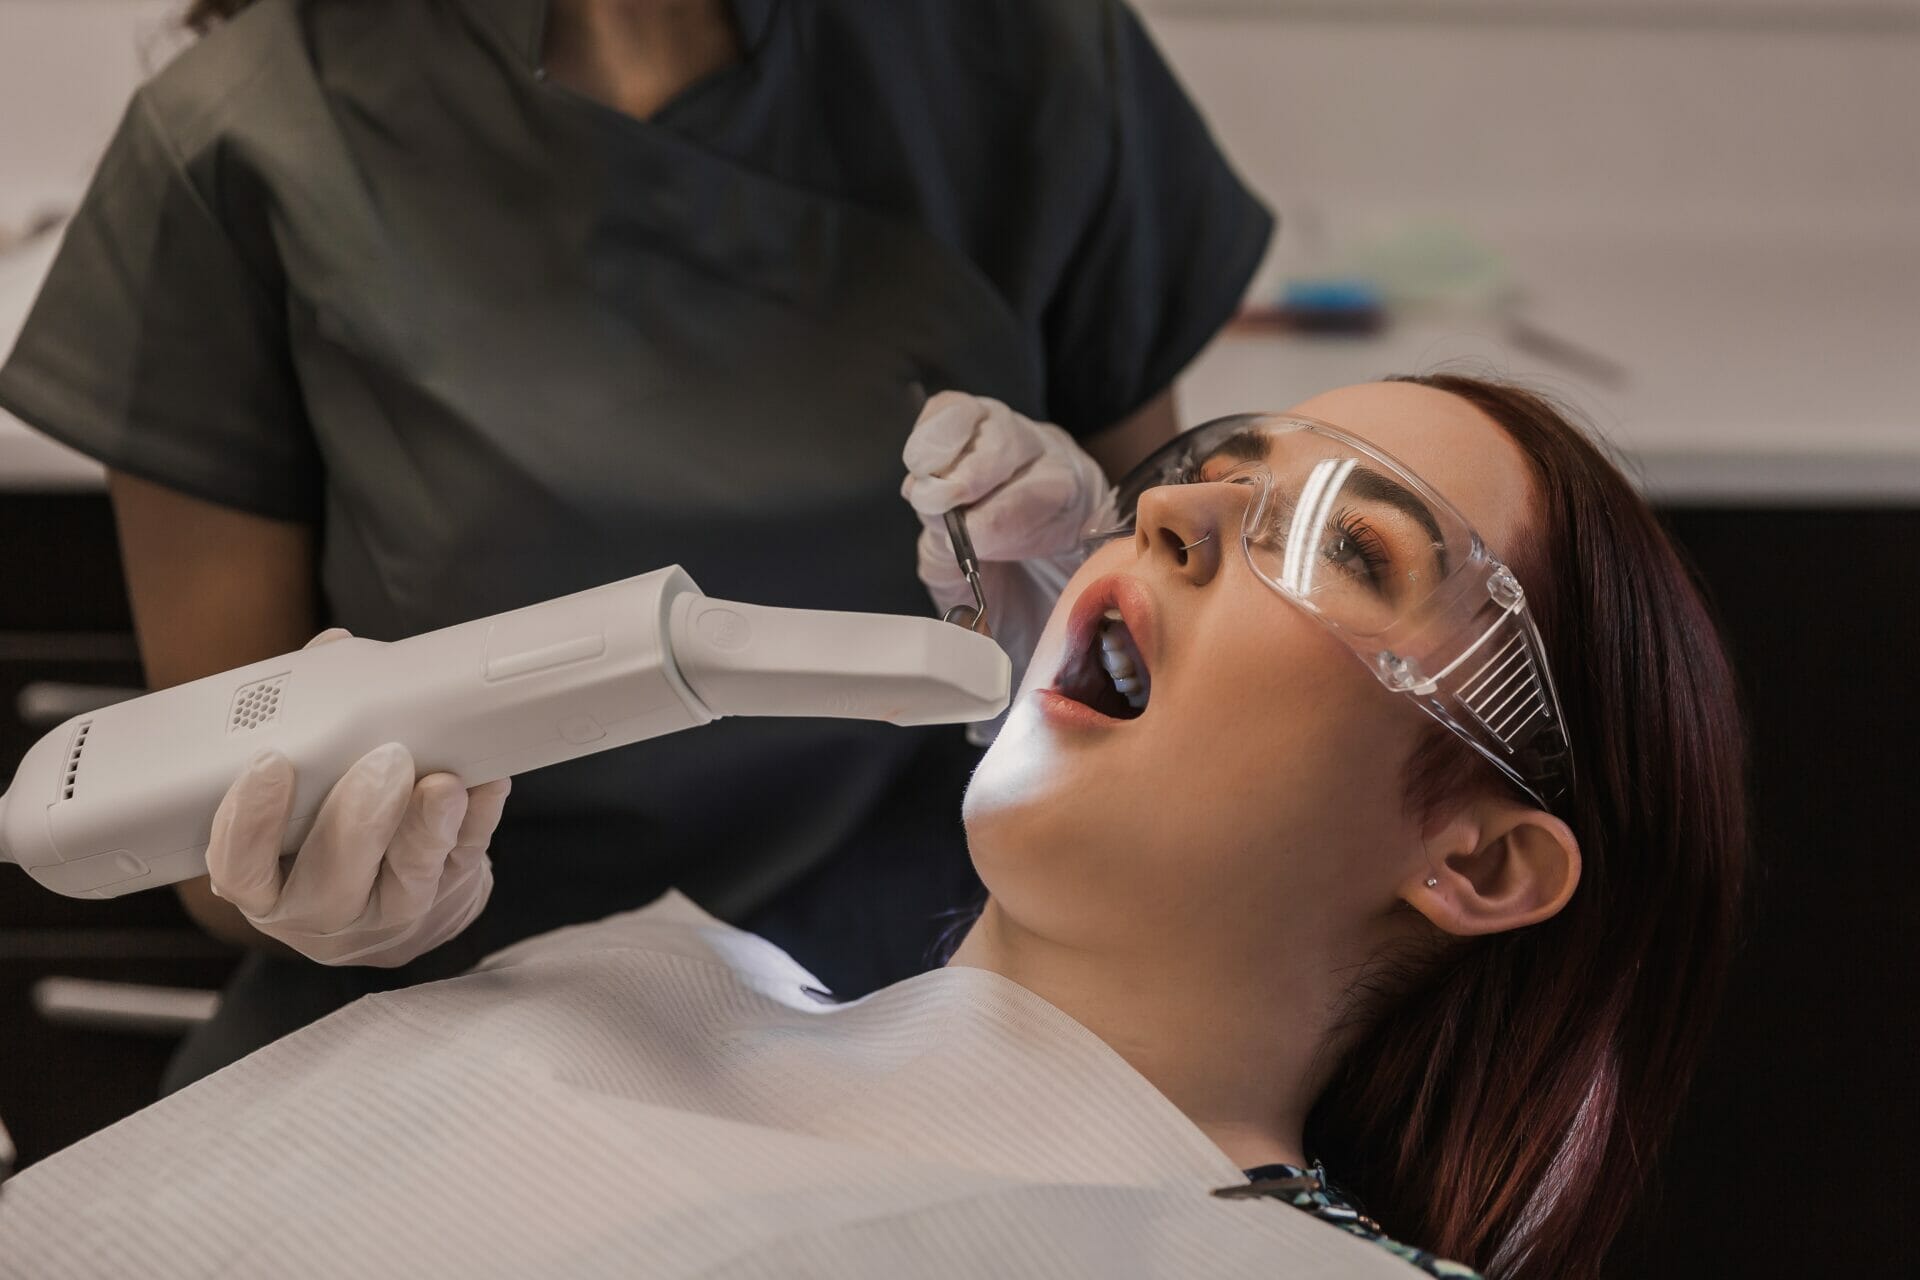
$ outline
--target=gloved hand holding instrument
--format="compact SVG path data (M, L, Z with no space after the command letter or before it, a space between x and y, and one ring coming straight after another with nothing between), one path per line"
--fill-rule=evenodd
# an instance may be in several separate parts
M901 490L924 524L917 548L919 574L938 608L950 613L960 607L981 608L977 588L992 602L991 632L1013 662L1013 686L1017 689L1050 612L1069 578L1087 556L1086 534L1116 525L1115 490L1100 465L1060 427L1027 419L996 400L946 390L928 400L904 447L903 460L909 472ZM968 726L968 736L978 744L990 741L1005 715L992 721ZM949 513L965 512L960 538L950 532ZM977 580L962 565L977 556Z
M468 789L451 773L430 773L416 779L413 757L404 745L390 742L367 753L333 786L295 856L283 863L282 849L296 791L295 767L282 752L261 752L229 789L215 814L206 860L213 893L235 905L256 930L323 964L394 967L408 962L458 935L478 915L490 896L494 878L487 851L512 783L506 777ZM348 636L337 627L315 637L306 648Z

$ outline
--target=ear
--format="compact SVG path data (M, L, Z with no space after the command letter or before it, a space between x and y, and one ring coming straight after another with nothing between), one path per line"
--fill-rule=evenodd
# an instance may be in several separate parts
M1567 824L1551 814L1518 801L1488 800L1475 803L1426 834L1427 864L1403 886L1403 898L1446 933L1457 936L1477 936L1514 930L1552 918L1569 902L1580 878L1581 856L1577 840Z

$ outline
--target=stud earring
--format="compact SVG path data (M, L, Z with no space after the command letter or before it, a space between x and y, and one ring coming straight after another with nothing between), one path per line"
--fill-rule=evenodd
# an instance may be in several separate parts
M1425 881L1425 887L1430 888L1438 887L1438 878L1429 876Z

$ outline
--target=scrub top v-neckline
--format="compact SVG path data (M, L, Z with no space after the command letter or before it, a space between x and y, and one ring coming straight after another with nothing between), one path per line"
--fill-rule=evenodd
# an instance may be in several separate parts
M626 128L643 134L664 130L698 139L701 117L724 116L732 104L751 92L762 71L761 61L772 27L771 19L780 0L724 0L739 44L739 56L680 88L645 117L558 80L546 68L546 39L555 0L481 0L496 11L511 9L519 12L499 13L507 25L495 32L506 40L506 53L534 80L547 90L607 118L611 127Z

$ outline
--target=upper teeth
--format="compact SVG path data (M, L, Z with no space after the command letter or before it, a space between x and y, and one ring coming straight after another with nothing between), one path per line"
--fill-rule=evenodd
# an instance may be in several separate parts
M1121 615L1117 609L1110 609L1104 614L1105 622L1100 631L1100 659L1118 691L1124 695L1130 706L1136 709L1144 709L1148 699L1146 675L1137 670Z

